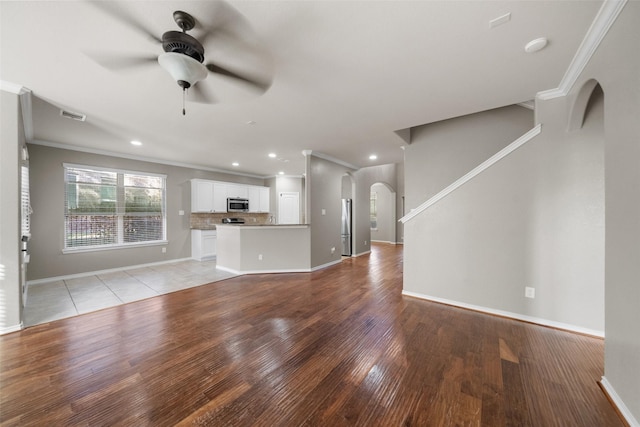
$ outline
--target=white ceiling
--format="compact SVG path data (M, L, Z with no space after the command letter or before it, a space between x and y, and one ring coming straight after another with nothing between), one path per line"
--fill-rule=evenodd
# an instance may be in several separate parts
M258 1L203 2L197 1L135 1L116 4L159 36L165 31L178 29L171 16L174 10L188 11L205 27L226 18L228 31L204 46L206 61L274 77L271 87L262 95L228 78L211 75L200 83L219 101L214 104L186 103L187 115L182 117L182 90L156 62L140 69L114 71L99 64L105 57L158 56L163 48L94 4L71 1L1 1L0 78L33 90L34 140L263 176L272 176L281 171L293 176L304 173L303 150L312 150L358 167L403 161L402 140L393 131L533 99L537 91L556 88L601 5L602 1ZM525 43L542 36L549 38L549 47L535 54L524 53ZM60 117L59 108L88 115L85 123ZM490 29L489 21L510 11L510 22ZM129 145L132 138L144 142L140 148ZM278 159L268 159L268 152L277 152ZM197 26L191 33L197 38L201 31ZM375 162L367 157L372 153L379 155Z

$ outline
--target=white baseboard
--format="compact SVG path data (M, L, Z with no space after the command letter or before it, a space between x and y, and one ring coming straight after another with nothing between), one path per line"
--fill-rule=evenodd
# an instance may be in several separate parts
M5 327L0 328L0 335L2 335L22 330L24 326L22 322L20 324L11 326Z
M340 259L332 261L328 263L314 267L311 268L310 271L316 271L322 269L338 264L342 262L342 258L340 258Z
M426 295L409 291L403 289L402 294L413 297L427 300L476 311L499 316L541 325L550 327L600 338L604 338L604 331L590 329L578 326L531 316L480 306L465 303Z
M307 273L311 271L310 269L291 269L257 270L241 270L243 271L233 269L226 267L217 265L216 268L217 269L237 275L257 274L286 273Z
M240 271L225 267L218 265L216 265L216 269L227 272L237 275L241 275L245 273L240 272Z
M604 375L601 379L600 384L603 389L628 424L632 427L640 427L640 422L635 418L631 412L624 403L610 383L608 381Z
M282 269L260 270L237 270L222 266L217 265L216 268L230 273L238 275L253 274L261 274L294 273L307 273L323 269L328 267L342 262L342 258L325 264L310 268L296 269Z
M134 265L101 270L81 273L46 278L27 281L28 286L48 283L54 281L65 280L86 277L95 275L104 274L127 270L139 268L148 267L179 262L194 260L194 259L190 257L188 258L174 259L170 260Z
M367 255L371 253L371 250L370 250L356 254L352 255L352 257L357 257Z
M398 243L396 242L391 241L377 240L371 240L371 243L375 243L386 244L396 245Z

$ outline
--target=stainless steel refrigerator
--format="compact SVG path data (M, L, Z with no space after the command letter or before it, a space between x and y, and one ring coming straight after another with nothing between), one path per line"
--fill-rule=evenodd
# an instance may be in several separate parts
M342 256L352 256L351 235L352 224L351 205L351 199L342 199L342 212L341 227L342 249Z

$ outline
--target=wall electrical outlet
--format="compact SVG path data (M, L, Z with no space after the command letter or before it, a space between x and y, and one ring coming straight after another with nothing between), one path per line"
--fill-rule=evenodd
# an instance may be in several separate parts
M367 245L368 243L367 239L366 241L365 239L364 244Z
M162 247L161 251L162 253L166 253L166 247Z
M263 255L261 254L258 255L258 260L262 261L263 259Z
M333 247L331 249L331 254L334 254L336 249L337 248Z
M535 288L531 287L525 287L525 297L530 298L535 298Z

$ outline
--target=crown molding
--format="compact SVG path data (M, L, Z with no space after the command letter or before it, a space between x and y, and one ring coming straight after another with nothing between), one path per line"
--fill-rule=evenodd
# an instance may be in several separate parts
M241 176L262 179L266 179L267 177L259 175L244 173L222 169L207 167L201 165L179 162L163 160L144 156L134 155L114 152L101 149L82 147L59 143L40 140L33 140L30 144L39 145L61 149L88 153L108 156L152 163L186 168L204 171L223 173L231 175Z
M30 91L30 90L21 85L3 80L0 80L0 90L18 95L21 95L27 91L31 92Z
M32 103L32 94L31 90L24 88L25 90L19 95L20 99L20 103L22 114L25 139L28 143L32 143L34 136L33 116Z
M626 4L628 0L605 0L600 9L572 60L558 87L554 89L539 92L536 96L537 99L544 100L548 100L567 95L574 85L602 41Z
M0 90L17 95L20 100L20 106L22 114L25 138L27 142L32 142L34 134L33 122L31 90L21 85L6 81L0 79Z
M534 110L535 112L535 101L533 100L530 100L516 104L517 105L530 110Z
M360 168L347 162L341 160L321 152L310 150L303 150L302 153L305 157L309 156L313 156L324 159L348 168L355 170L359 170Z

